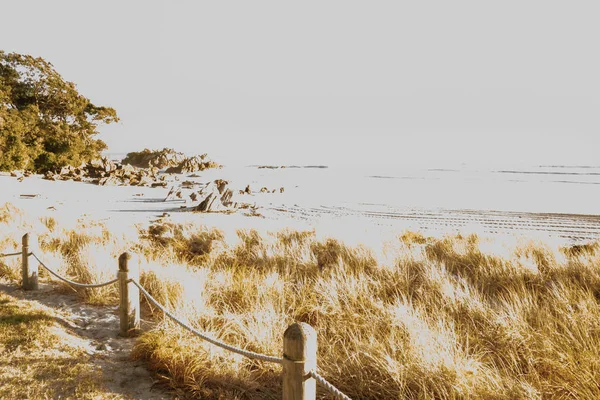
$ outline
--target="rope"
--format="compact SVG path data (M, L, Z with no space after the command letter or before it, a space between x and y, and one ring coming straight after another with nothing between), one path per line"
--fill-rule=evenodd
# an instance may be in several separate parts
M21 255L23 253L21 252L16 252L16 253L0 254L0 258L3 258L13 256Z
M313 370L308 373L312 377L319 383L325 387L331 394L333 394L336 399L341 400L351 400L350 398L330 383L323 377Z
M114 283L118 281L118 279L114 279L110 281L102 283L96 284L84 284L75 282L65 278L61 276L57 273L48 267L33 253L31 254L46 270L59 279L67 283L76 287L87 288L96 288L109 285Z
M193 333L206 341L222 348L249 358L273 363L282 364L283 360L280 358L269 356L241 349L224 343L208 336L206 334L202 333L183 322L171 313L155 299L135 280L130 280L134 285L138 287L141 292L145 295L147 299L175 322L185 329Z

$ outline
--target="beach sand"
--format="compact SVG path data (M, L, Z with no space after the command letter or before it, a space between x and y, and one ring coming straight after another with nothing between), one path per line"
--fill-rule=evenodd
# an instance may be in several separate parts
M433 236L458 233L476 233L483 236L522 237L565 243L578 243L600 238L600 216L587 214L491 210L487 209L415 207L357 202L336 202L324 196L321 204L318 197L297 195L303 190L289 181L285 193L245 195L239 198L258 207L257 213L242 210L229 214L192 212L190 203L183 200L165 200L170 187L160 188L121 186L101 186L71 181L47 181L36 175L26 178L21 182L5 174L0 179L0 203L9 202L33 216L54 216L63 223L75 222L79 219L101 220L115 231L130 229L138 224L144 226L167 212L173 222L190 222L233 232L238 229L256 229L260 231L276 231L286 228L301 230L315 230L319 236L335 237L350 243L372 242L410 230ZM234 189L243 188L248 181L248 177L235 178L235 172L214 170L192 179L183 175L170 176L170 185L179 185L182 180L194 180L203 184L224 174L231 181ZM260 186L260 178L252 177L251 181L255 190Z

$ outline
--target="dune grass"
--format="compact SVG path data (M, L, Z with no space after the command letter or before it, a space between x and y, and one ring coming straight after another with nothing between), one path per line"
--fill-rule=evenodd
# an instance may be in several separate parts
M89 399L108 398L96 384L98 371L87 361L89 357L80 349L65 342L64 337L58 334L59 329L50 310L34 302L17 299L0 291L0 383L0 399L44 399L48 398L77 399Z
M286 231L271 233L251 231L226 232L187 224L175 224L164 220L140 231L138 238L125 238L94 224L63 230L58 222L40 234L41 247L74 279L92 281L114 274L118 253L128 248L141 255L141 283L161 302L198 328L236 346L271 355L281 356L283 330L294 321L308 322L318 331L318 361L320 373L352 398L370 399L395 398L480 398L485 399L600 398L600 246L596 243L561 248L538 242L516 241L505 245L474 235L458 235L435 238L408 231L376 248L359 245L350 246L334 238L319 238L315 232ZM167 321L157 312L159 327L141 335L134 355L147 361L156 374L173 387L200 398L280 398L280 366L246 359L202 342ZM87 301L116 301L114 288L101 295L81 291ZM320 397L328 398L326 392L319 390Z

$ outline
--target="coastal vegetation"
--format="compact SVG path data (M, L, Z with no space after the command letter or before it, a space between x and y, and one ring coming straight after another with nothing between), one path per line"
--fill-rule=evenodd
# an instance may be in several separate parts
M83 163L98 158L106 146L104 142L96 138L99 124L107 124L119 121L115 110L109 107L97 106L78 92L75 84L64 80L51 63L39 57L0 51L0 170L8 171L18 169L25 169L36 172L56 171L67 165L78 167Z
M431 237L406 231L377 247L350 245L331 237L321 237L314 231L259 232L254 230L225 231L196 225L176 223L166 217L133 231L114 232L105 223L84 219L68 226L52 217L33 220L7 204L0 212L0 252L17 251L22 231L38 232L41 257L64 274L79 282L99 282L116 274L116 257L125 250L137 253L141 264L141 283L163 304L197 328L225 341L248 350L280 356L282 332L296 320L309 323L318 331L319 372L349 396L364 399L401 398L472 398L493 399L600 398L600 269L600 247L597 243L557 247L542 242L520 241L504 244L471 234ZM204 398L280 398L280 367L228 353L187 334L146 303L145 314L155 316L158 326L140 336L133 356L146 361L160 379L187 395ZM98 304L117 304L116 287L77 291L82 300ZM0 277L19 280L17 261L0 260Z
M97 385L98 370L90 360L90 356L82 349L69 342L68 335L57 322L59 319L53 309L42 305L37 302L17 298L0 291L0 383L0 399L47 398L67 398L90 399L105 398L103 389Z

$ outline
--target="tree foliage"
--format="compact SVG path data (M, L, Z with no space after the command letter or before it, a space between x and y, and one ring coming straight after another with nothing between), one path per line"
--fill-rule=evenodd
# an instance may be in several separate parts
M93 105L86 97L78 93L75 84L65 81L49 62L41 58L13 53L6 53L0 50L0 170L28 169L40 172L55 170L67 165L77 166L99 156L101 151L106 148L106 143L94 137L99 133L97 129L99 124L117 122L118 118L115 109Z

